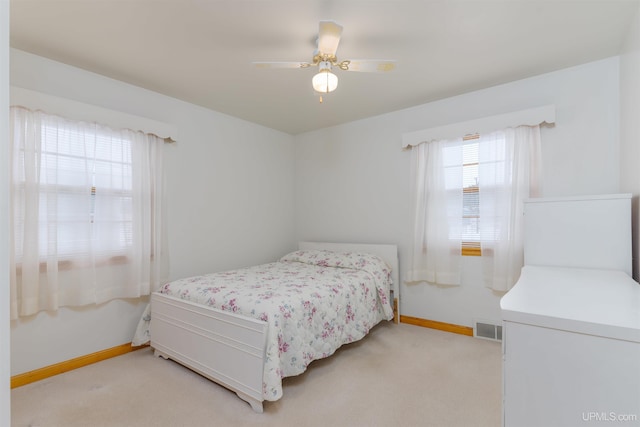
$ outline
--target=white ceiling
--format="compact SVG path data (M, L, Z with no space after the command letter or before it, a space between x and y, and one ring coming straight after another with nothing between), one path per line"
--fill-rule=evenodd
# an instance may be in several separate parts
M619 54L627 29L639 7L637 0L202 0L11 0L11 46L292 134L313 130L426 103L431 101ZM322 105L310 86L314 70L265 70L254 67L251 61L311 61L320 20L334 20L345 27L337 53L338 59L396 59L398 68L390 73L363 73L336 71L340 84L336 91L324 97Z

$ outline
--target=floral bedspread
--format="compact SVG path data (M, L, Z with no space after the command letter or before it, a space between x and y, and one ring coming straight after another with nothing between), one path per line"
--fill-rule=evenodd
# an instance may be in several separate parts
M364 337L372 327L384 319L389 320L394 316L389 299L391 282L390 269L383 260L374 255L349 252L334 252L318 250L301 250L286 255L277 262L236 270L182 279L166 283L159 292L183 299L262 320L269 324L263 382L263 396L265 400L278 400L282 395L282 378L303 373L312 361L330 356L342 345L356 341Z

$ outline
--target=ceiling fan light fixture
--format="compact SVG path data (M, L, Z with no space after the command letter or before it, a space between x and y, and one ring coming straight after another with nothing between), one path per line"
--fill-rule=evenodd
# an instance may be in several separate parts
M321 65L318 73L313 77L312 81L312 85L315 91L321 93L328 93L333 91L337 88L338 82L338 77L330 71L330 66L325 66L327 67Z
M312 79L312 86L316 93L320 94L320 102L322 102L322 94L327 94L337 89L338 83L338 77L332 73L332 68L336 67L343 71L370 72L385 72L393 70L395 66L395 60L345 60L339 61L336 55L343 27L333 21L320 21L317 42L317 47L310 62L253 62L258 68L279 68L304 69L318 66L318 70Z

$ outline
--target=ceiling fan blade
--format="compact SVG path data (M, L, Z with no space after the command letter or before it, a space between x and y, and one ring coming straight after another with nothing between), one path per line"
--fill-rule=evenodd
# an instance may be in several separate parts
M343 70L349 71L366 72L386 72L394 70L396 66L396 60L345 60L340 63L339 68Z
M293 69L306 68L310 66L310 64L306 62L252 62L257 68L266 69Z
M318 52L321 54L331 55L335 56L338 46L343 28L342 26L332 21L320 21L319 25L318 46Z

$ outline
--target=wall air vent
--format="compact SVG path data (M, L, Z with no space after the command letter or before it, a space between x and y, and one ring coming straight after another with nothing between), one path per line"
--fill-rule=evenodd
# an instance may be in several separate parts
M502 341L502 325L498 325L490 322L484 321L476 321L474 324L474 336L478 338L486 339L496 341Z

